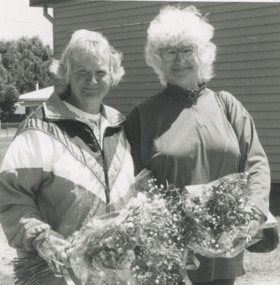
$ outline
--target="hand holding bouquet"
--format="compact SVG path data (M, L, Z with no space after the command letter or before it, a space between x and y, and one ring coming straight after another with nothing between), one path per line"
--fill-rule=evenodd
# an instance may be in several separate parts
M185 259L184 219L181 215L183 211L178 211L179 195L172 185L167 190L157 186L149 171L143 171L136 179L135 183L130 186L132 194L125 207L119 207L117 200L108 205L97 213L89 213L82 228L66 240L71 243L71 249L67 251L71 266L75 275L83 284L108 285L128 285L175 284L182 281L181 270L185 265ZM51 270L47 270L47 265L44 261L39 259L34 265L34 259L18 260L16 274L19 278L17 284L34 284L31 282L39 282L52 274ZM34 278L34 266L36 266L36 278ZM165 192L174 194L166 197ZM122 208L118 211L112 210ZM27 270L31 274L26 274ZM26 265L32 263L32 266Z
M176 281L182 281L180 274L180 270L183 265L183 260L185 244L182 234L181 219L176 212L174 206L172 199L167 199L163 196L161 188L156 186L148 171L141 182L139 179L135 185L137 189L137 196L130 199L126 207L117 213L109 213L106 215L93 217L81 230L74 234L72 242L73 250L70 259L72 268L75 274L82 282L82 284L137 284L141 285L160 284L176 284Z
M134 250L136 242L130 235L133 225L129 220L130 211L128 209L124 209L115 216L107 217L97 217L92 220L78 232L76 232L72 238L72 252L70 256L70 260L71 266L76 276L81 280L83 284L134 284L133 277L130 270L131 265L135 258Z
M70 263L75 275L83 284L108 285L128 285L175 284L183 281L187 262L192 258L186 254L188 249L208 257L234 257L245 249L250 239L248 232L250 225L260 218L259 214L249 202L249 194L248 189L249 173L232 174L207 184L188 186L180 191L171 185L164 189L156 184L149 171L146 170L139 174L131 188L131 196L124 207L116 201L108 205L97 213L89 213L82 228L67 239L71 244L71 250L69 254ZM47 263L42 267L40 262L35 262L38 270L34 278L34 269L28 277L21 272L35 268L34 260L29 260L33 265L28 267L28 259L17 263L18 268L16 275L22 280L16 284L33 284L30 280L40 281L40 277L45 278L52 272L46 270ZM190 284L188 279L185 274L185 284ZM117 211L113 209L122 209Z
M251 226L255 221L260 219L260 215L256 209L249 203L249 197L250 193L248 191L249 173L236 173L224 177L207 184L190 186L186 186L186 192L184 195L184 211L192 222L186 225L186 230L189 234L188 247L199 254L209 257L234 257L243 251L246 247L251 239L248 233ZM192 224L192 228L188 227Z

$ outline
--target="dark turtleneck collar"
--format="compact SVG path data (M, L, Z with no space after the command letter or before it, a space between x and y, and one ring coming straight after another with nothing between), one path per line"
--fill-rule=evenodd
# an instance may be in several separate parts
M190 90L186 90L176 85L175 85L168 83L166 88L167 92L169 89L172 93L176 92L175 93L182 96L187 97L193 101L195 101L203 92L206 88L206 83L204 83L201 85L200 85L198 89ZM167 93L169 93L168 91Z

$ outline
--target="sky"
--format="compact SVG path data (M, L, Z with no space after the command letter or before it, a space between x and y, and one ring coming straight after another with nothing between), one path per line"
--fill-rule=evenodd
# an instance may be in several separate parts
M53 48L52 23L43 16L43 7L29 7L29 0L0 0L0 39L17 39L23 36L31 37L36 35L40 37L44 44L50 45L51 48ZM52 9L48 9L48 13L52 15Z

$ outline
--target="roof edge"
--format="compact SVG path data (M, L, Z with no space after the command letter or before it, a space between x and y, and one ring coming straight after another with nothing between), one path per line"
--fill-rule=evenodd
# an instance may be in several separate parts
M53 5L54 1L46 0L29 0L29 6L32 7L45 7L43 6L53 7Z
M29 0L29 6L32 7L42 7L47 6L51 8L52 8L56 5L55 4L63 3L76 2L92 2L95 0Z

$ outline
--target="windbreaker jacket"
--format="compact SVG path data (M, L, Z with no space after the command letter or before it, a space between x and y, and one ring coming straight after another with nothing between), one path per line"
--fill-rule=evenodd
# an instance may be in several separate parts
M223 91L216 93L202 85L197 92L186 91L177 86L169 84L164 90L140 103L128 114L125 124L125 129L130 143L135 164L136 174L144 168L151 170L159 183L163 184L167 182L179 188L190 185L205 184L232 173L247 171L251 174L249 190L251 202L262 212L267 216L270 185L270 171L266 155L259 141L252 117L250 115L238 100L233 97L230 93ZM230 279L243 274L242 254L234 258L224 258L210 259L199 256L200 266L198 270L190 271L189 275L192 281L203 282L210 281L214 279Z
M66 238L81 227L90 210L92 216L107 204L111 203L122 207L130 196L128 185L132 183L134 177L133 164L130 152L130 148L124 134L123 127L124 117L117 111L103 104L101 113L106 119L102 151L90 127L77 119L56 94L53 94L47 102L37 109L35 113L25 120L20 127L4 158L1 168L0 179L0 216L2 225L10 245L16 248L20 257L33 250L31 243L36 231L36 227L47 225ZM60 279L56 278L47 284L65 284Z

